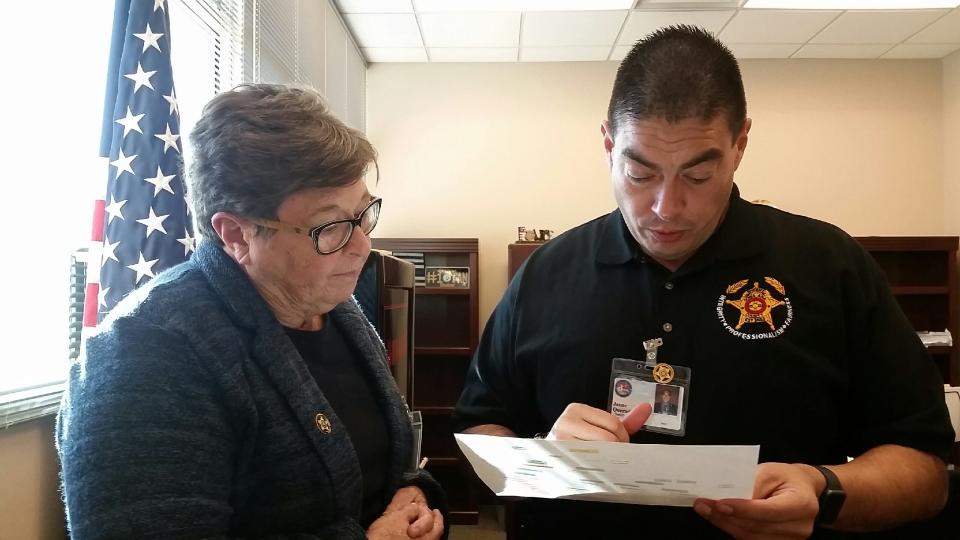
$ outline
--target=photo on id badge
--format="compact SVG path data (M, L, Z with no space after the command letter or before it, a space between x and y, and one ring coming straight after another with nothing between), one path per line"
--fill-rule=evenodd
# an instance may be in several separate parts
M653 407L653 411L645 426L671 430L681 430L684 387L676 385L663 384L631 378L619 377L614 382L614 395L611 412L621 418L635 407L641 403L650 403Z

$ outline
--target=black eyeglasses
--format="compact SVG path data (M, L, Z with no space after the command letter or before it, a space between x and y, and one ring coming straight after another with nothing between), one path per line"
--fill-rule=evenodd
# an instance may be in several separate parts
M320 255L332 254L342 249L350 240L355 228L359 228L363 233L369 236L378 222L382 199L374 198L359 214L355 219L346 219L336 220L307 229L276 221L255 219L249 221L258 225L275 230L283 230L310 236L314 242L316 252Z

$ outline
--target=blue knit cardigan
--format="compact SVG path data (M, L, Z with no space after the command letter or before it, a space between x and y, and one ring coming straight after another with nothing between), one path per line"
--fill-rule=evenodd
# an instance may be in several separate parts
M72 365L57 424L57 441L69 527L73 540L96 538L174 538L245 537L349 539L366 537L359 520L362 500L362 479L358 458L348 434L280 324L241 268L214 243L202 242L190 261L168 270L121 302L88 341L80 360ZM442 490L425 471L410 472L412 432L402 399L388 369L382 342L351 298L330 313L358 354L379 402L391 439L385 505L398 487L411 484L421 486L433 506L445 510Z

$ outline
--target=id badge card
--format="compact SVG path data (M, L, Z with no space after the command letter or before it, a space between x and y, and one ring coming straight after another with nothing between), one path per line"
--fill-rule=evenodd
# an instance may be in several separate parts
M652 414L641 429L653 432L684 437L690 388L690 368L662 363L651 364L635 360L615 357L612 362L609 398L609 412L621 419L641 403L650 403L653 408Z
M411 460L408 466L408 472L416 472L420 467L421 457L420 459L423 427L422 419L422 415L420 411L407 411L410 420L412 431L412 445Z

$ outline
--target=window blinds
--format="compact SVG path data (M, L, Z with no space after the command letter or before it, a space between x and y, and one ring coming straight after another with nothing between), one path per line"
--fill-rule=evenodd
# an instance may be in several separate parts
M330 0L244 0L247 17L251 22L251 31L244 36L251 42L252 58L244 72L249 75L248 80L286 84L304 84L314 87L324 95L334 113L348 124L360 130L364 129L364 104L366 63Z

